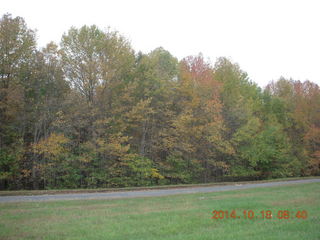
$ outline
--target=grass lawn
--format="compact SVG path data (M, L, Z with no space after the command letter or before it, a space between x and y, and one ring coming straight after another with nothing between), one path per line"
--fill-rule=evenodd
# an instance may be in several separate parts
M126 199L46 202L0 203L0 239L80 239L87 240L91 239L142 240L163 239L167 240L222 239L271 239L292 240L297 239L320 240L320 183L310 183L285 186L200 194L191 194L163 197ZM236 210L237 215L242 218L217 219L211 219L213 210ZM291 219L277 219L278 210L289 210ZM309 218L305 219L292 218L298 210L306 210ZM243 210L252 210L258 218L244 219ZM273 215L271 219L262 219L261 211L271 210Z

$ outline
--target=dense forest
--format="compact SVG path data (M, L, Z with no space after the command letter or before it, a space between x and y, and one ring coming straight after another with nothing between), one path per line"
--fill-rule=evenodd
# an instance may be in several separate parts
M263 89L249 79L247 73L240 69L239 65L224 57L219 58L213 65L201 55L186 57L180 61L164 49L160 47L148 53L135 52L126 38L114 31L109 30L103 31L96 26L73 27L62 36L60 44L50 43L41 50L37 48L35 31L28 28L23 18L5 14L0 20L0 189L36 189L116 187L208 182L224 179L260 179L293 176L320 175L320 90L318 85L309 81L301 81L281 78L271 82Z

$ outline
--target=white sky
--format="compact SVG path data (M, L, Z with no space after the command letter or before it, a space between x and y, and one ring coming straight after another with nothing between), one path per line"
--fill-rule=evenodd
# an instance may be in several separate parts
M38 41L40 48L52 40L58 43L63 33L73 26L80 27L85 24L89 25L94 24L105 30L109 25L113 30L117 30L129 40L136 51L148 52L157 47L162 46L180 59L189 55L195 55L201 52L214 63L218 56L225 56L240 64L241 69L248 72L251 79L263 87L272 79L276 80L281 76L298 80L309 80L320 84L320 0L210 0L103 0L92 0L88 1L78 0L0 0L0 14L8 13L23 17L30 28L38 30Z

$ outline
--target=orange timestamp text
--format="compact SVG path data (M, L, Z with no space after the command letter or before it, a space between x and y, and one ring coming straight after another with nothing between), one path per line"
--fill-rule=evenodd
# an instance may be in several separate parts
M269 210L256 211L250 210L230 210L232 211L224 210L214 210L213 212L212 210L213 217L212 215L211 219L247 219L251 220L254 219L286 219L284 220L293 219L307 219L308 217L308 212L305 210L298 210L294 211L284 210L273 211Z

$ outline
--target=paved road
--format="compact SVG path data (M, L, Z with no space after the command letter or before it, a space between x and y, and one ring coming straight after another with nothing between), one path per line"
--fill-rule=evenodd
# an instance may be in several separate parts
M143 197L149 197L164 196L182 194L201 193L216 192L233 190L246 189L256 188L261 187L270 187L284 185L289 185L303 183L309 183L320 182L320 179L309 179L305 180L281 181L275 182L259 183L237 184L217 186L203 187L177 188L173 189L151 190L130 191L118 192L92 193L63 194L48 195L20 196L0 196L0 203L11 202L41 201L68 200L76 200L99 199L128 198Z

